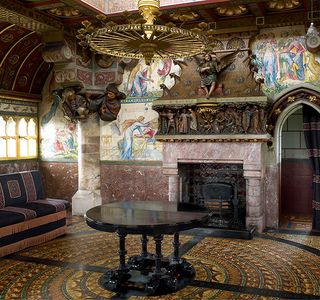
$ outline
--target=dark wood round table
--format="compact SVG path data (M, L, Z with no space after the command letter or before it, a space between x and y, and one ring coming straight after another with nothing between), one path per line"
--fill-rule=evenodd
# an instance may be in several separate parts
M158 295L165 294L179 290L191 281L195 275L195 271L191 264L179 257L179 232L185 230L191 229L205 224L209 218L209 211L203 209L199 212L199 207L173 202L147 201L119 201L97 206L87 211L85 215L86 221L89 226L97 230L109 232L117 232L119 239L119 265L117 269L113 270L109 270L102 276L101 281L102 286L107 289L118 292L126 292L129 290L135 289L147 295ZM141 242L142 246L140 255L130 257L126 264L126 256L125 239L127 234L142 234ZM173 241L173 254L171 259L163 259L161 251L161 246L164 234L171 234L174 236ZM153 236L156 248L155 255L149 253L147 249L148 236Z

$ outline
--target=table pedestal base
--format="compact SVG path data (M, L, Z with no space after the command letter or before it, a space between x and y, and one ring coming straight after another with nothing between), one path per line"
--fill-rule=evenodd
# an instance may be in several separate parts
M128 263L128 268L124 270L110 270L101 277L101 285L105 288L112 291L125 293L131 290L139 291L141 295L161 295L175 292L188 285L195 275L195 271L191 264L182 259L177 263L170 263L169 260L161 259L161 272L155 273L156 259L150 255L148 257L136 256L129 258Z

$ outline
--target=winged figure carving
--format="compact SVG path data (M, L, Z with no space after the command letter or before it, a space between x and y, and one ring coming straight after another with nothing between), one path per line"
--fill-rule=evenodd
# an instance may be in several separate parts
M205 90L206 94L206 98L209 99L216 87L216 84L218 80L219 75L229 66L235 61L236 57L240 50L241 49L237 49L237 50L220 58L218 58L215 52L207 52L203 54L201 58L195 57L196 60L199 66L198 69L201 79L201 87Z

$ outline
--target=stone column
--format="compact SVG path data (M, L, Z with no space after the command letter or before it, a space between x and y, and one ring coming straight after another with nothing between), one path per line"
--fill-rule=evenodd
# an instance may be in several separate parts
M180 183L179 176L177 175L170 175L169 178L169 201L174 201L179 202L180 198Z
M176 201L176 202L180 201L180 180L177 166L175 167L168 167L164 166L163 169L163 174L169 177L168 180L169 180L168 195L169 201Z
M265 217L264 210L265 210L264 199L263 186L262 171L260 167L254 171L251 167L250 170L244 170L244 176L246 180L246 228L248 228L252 225L255 226L258 232L262 232L265 227Z
M100 124L98 118L93 119L91 118L84 122L79 122L79 155L78 159L79 171L79 189L73 197L72 200L72 215L82 215L89 209L102 203L100 189Z

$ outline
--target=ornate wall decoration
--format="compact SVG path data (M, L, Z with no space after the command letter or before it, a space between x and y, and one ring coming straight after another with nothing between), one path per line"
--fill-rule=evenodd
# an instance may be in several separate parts
M28 102L22 101L17 101L6 99L1 99L0 104L0 113L6 115L30 116L34 117L37 116L38 111L38 107L37 103Z
M301 5L302 4L301 1L297 0L269 0L267 3L267 7L271 10L283 10L294 9Z
M319 53L313 53L306 50L305 37L305 30L304 26L296 26L292 27L261 30L259 35L256 36L252 44L252 52L255 56L255 62L261 66L261 75L264 80L262 87L263 93L272 99L283 90L292 88L296 84L308 83L316 86L320 86L320 79L318 75L320 72L320 57Z
M203 98L207 97L212 98L230 97L253 96L261 95L261 89L259 84L255 81L245 60L250 56L249 45L249 39L253 36L254 32L244 32L241 34L229 34L216 36L211 45L216 55L216 59L218 68L221 72L214 72L213 76L208 77L215 77L216 82L214 86L214 90L207 94L201 83L209 83L213 80L203 80L203 74L208 71L200 72L203 65L214 66L213 59L205 63L202 55L177 61L173 62L179 65L181 69L178 75L169 73L175 80L173 87L167 86L165 81L161 87L163 92L161 99L178 99L182 101L192 98ZM233 60L224 60L228 57ZM232 53L237 55L232 57Z
M92 79L93 75L92 72L85 70L77 69L77 78L80 82L84 84L91 85L93 84L93 80Z
M64 42L61 46L46 44L42 51L42 56L44 60L45 61L50 63L53 62L63 62L72 60L73 54L68 44Z
M320 110L320 99L319 95L314 95L309 92L305 91L299 91L297 92L293 92L286 96L281 99L275 103L269 113L268 118L267 129L270 134L273 134L277 121L282 112L287 108L292 105L295 105L295 102L303 100L319 107Z
M99 85L103 85L107 84L111 82L114 82L116 78L116 72L113 72L107 71L105 72L96 72L94 76L95 76L95 84Z
M64 7L60 7L52 8L47 10L48 13L58 17L66 18L79 17L82 15L82 14L80 10L73 7L65 6Z
M268 109L265 103L226 103L220 104L183 105L152 106L159 114L159 125L158 134L163 135L181 135L185 134L192 135L219 135L256 134L266 134L267 112Z
M59 70L55 71L55 81L56 83L73 82L75 81L77 77L76 76L76 69L62 69L64 70Z
M225 16L229 16L227 17L233 16L237 16L242 15L248 12L248 8L244 5L238 4L228 4L226 5L222 5L218 7L217 6L216 12L217 10L218 15Z

